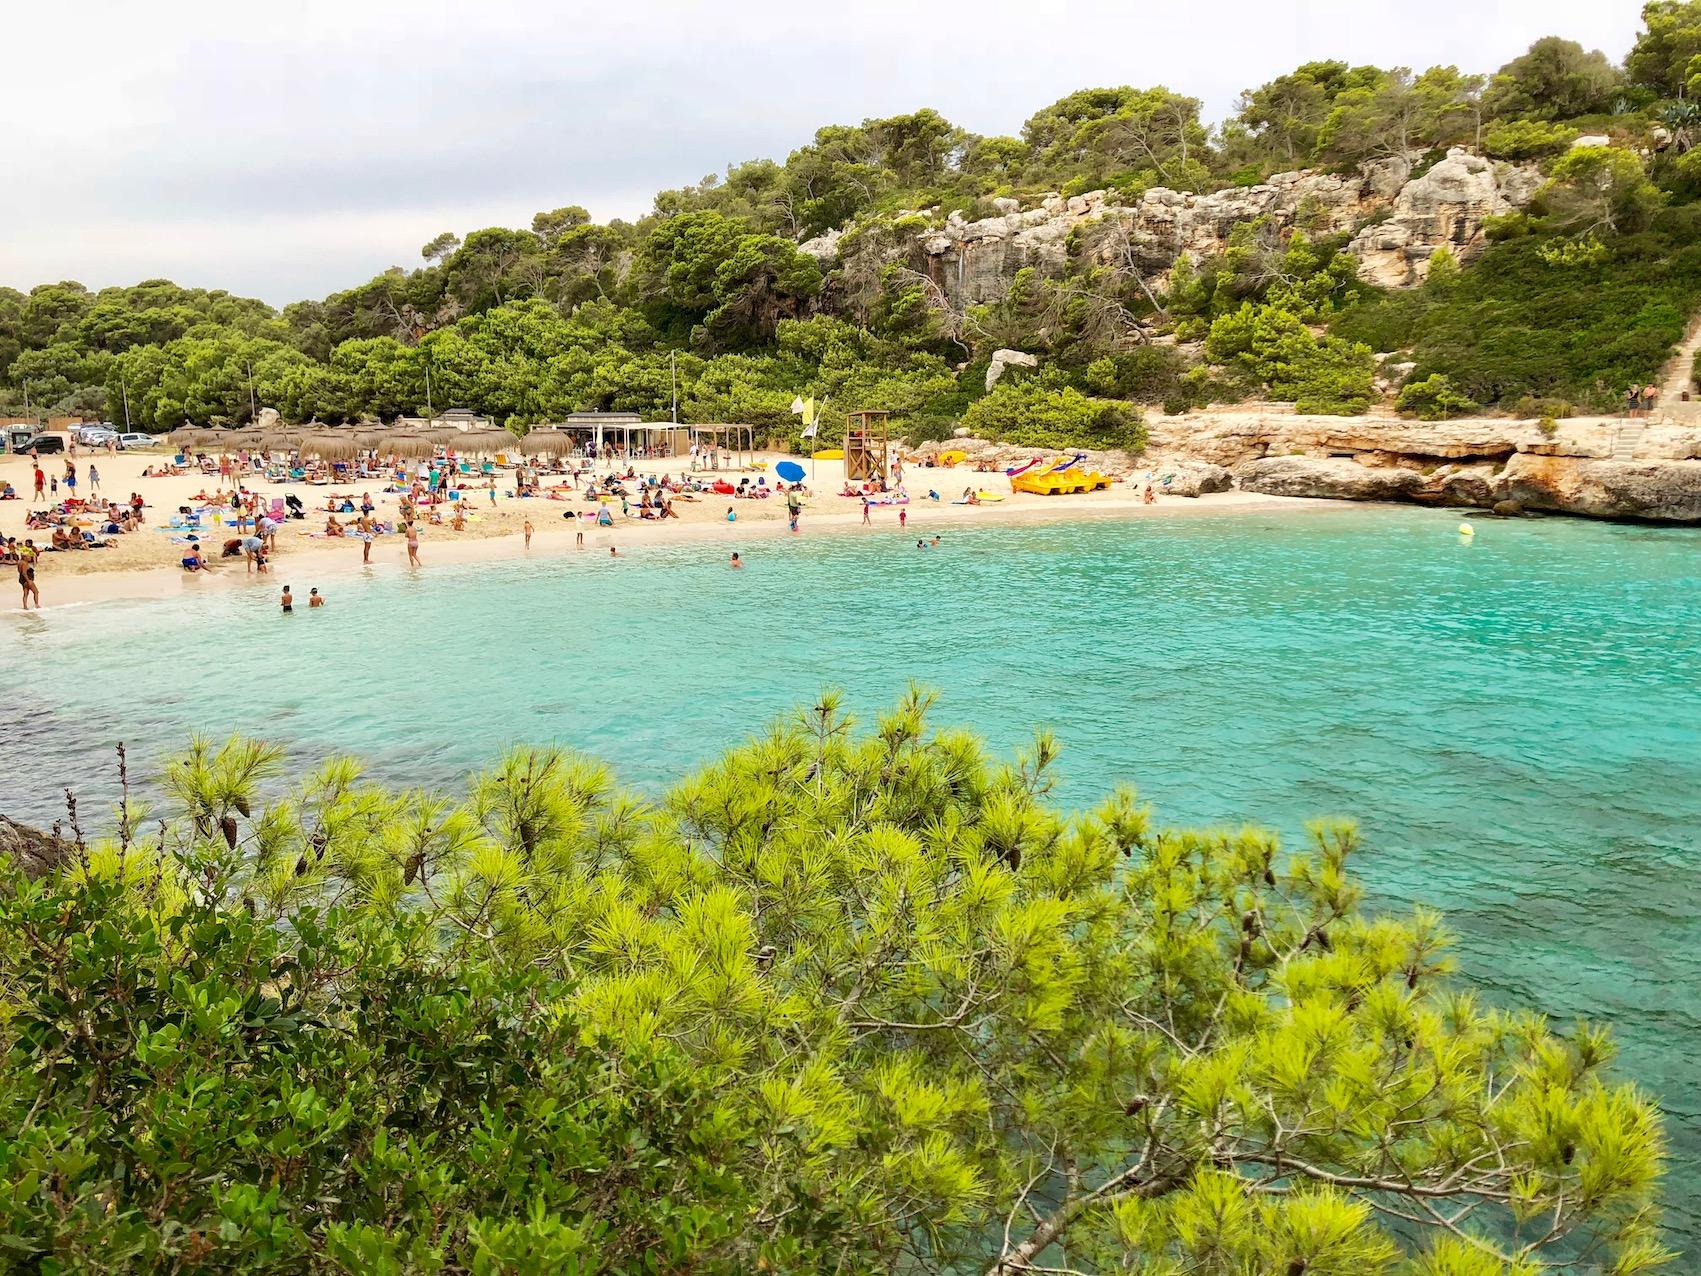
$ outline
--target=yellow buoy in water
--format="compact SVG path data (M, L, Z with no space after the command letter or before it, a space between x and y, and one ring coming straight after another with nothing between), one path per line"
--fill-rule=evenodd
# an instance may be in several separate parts
M1461 536L1467 537L1471 537L1475 534L1473 526L1467 522L1459 524L1458 531Z

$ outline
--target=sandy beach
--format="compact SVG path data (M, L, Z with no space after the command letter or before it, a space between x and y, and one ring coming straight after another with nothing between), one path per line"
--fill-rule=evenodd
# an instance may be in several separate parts
M483 489L467 492L472 519L464 530L423 524L420 568L409 568L401 536L383 536L373 544L371 562L363 564L360 539L320 537L328 514L323 507L330 493L372 496L381 520L395 521L401 495L381 492L382 480L333 487L249 481L266 498L294 491L309 508L306 520L288 520L280 530L270 573L252 575L242 559L217 560L218 544L235 531L212 525L202 532L202 543L214 558L212 570L189 574L178 565L183 548L159 529L181 505L196 507L219 489L217 475L141 476L164 457L164 451L92 455L78 449L79 491L87 496L90 461L101 476L97 495L121 501L136 490L147 503L148 525L109 548L44 554L38 562L38 578L45 607L259 585L274 589L290 583L299 593L330 578L393 571L429 571L435 565L619 550L621 556L640 554L646 546L708 540L735 544L788 534L785 503L779 499L740 500L703 493L696 500L674 499L678 518L659 522L619 516L611 529L562 515L592 508L587 502L513 498L512 471L499 471L496 504ZM821 462L801 519L799 535L897 533L900 509L907 509L906 532L929 536L981 523L1067 518L1130 518L1342 508L1338 502L1227 492L1192 498L1162 496L1147 506L1136 488L1118 484L1103 492L1061 497L1010 493L1005 477L966 469L906 469L906 487L924 495L905 507L875 507L865 527L859 502L836 494L844 482L839 462ZM45 542L48 535L24 529L34 485L28 456L0 455L0 482L11 482L21 499L0 502L0 534ZM635 463L638 473L681 475L688 463L678 457ZM949 503L969 486L1005 494L1003 501L972 506ZM49 456L41 464L48 477L63 475L63 457ZM9 588L0 610L19 611L21 599ZM529 549L524 542L523 527L528 518L535 529ZM732 480L763 471L720 471ZM785 456L765 453L756 459L771 464ZM937 503L924 497L930 487L942 496ZM726 521L728 505L736 510L736 522Z

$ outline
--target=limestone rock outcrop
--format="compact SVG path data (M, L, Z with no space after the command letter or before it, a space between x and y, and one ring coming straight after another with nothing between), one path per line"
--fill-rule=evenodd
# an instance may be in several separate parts
M0 857L16 863L29 878L40 878L70 860L74 847L62 838L43 832L0 815Z
M1501 479L1502 490L1524 508L1610 518L1631 517L1656 521L1701 522L1701 460L1668 460L1624 461L1522 454L1512 457Z
M1550 512L1613 519L1701 523L1701 423L1664 421L1627 423L1611 418L1578 418L1544 429L1535 421L1485 418L1424 422L1387 417L1335 418L1252 410L1156 418L1148 422L1149 445L1142 454L1089 451L1084 464L1138 488L1150 476L1165 496L1191 497L1238 487L1261 494L1359 501L1392 501L1512 512ZM912 491L944 490L980 466L993 474L1055 452L957 435L948 443L923 443L909 453L906 479ZM929 470L926 462L949 450L966 453L967 461L955 470Z
M1423 476L1415 471L1396 466L1368 466L1354 459L1289 455L1268 457L1244 463L1235 472L1242 489L1264 494L1369 501L1397 501L1415 498L1423 486Z
M1151 470L1163 495L1191 498L1231 490L1234 485L1234 476L1228 468L1208 461L1190 460L1172 460ZM1137 474L1134 481L1140 481Z
M1138 464L1162 467L1200 461L1232 470L1241 489L1267 494L1489 508L1513 502L1521 509L1605 518L1701 523L1701 425L1682 422L1630 423L1598 418L1567 420L1545 430L1534 421L1483 419L1425 422L1376 417L1336 418L1226 411L1151 421L1150 445Z
M993 352L985 378L985 389L990 392L1009 367L1017 366L1031 368L1037 367L1039 362L1038 357L1032 354L1009 349L1000 349Z
M1267 216L1281 233L1298 227L1317 235L1350 232L1381 215L1387 220L1361 230L1352 244L1366 278L1400 287L1420 281L1432 251L1446 243L1464 260L1483 247L1483 219L1527 204L1541 180L1533 167L1499 164L1457 150L1414 181L1408 158L1375 161L1351 175L1305 171L1276 174L1261 184L1200 194L1154 187L1131 204L1116 203L1102 190L1067 197L1050 193L1028 208L1009 198L991 201L997 215L971 220L954 210L942 224L905 233L894 252L931 279L956 309L1001 300L1019 270L1030 266L1045 274L1060 274L1067 265L1072 234L1084 230L1079 250L1099 261L1133 266L1149 279L1160 279L1184 256L1197 260L1224 250L1236 225ZM827 268L837 260L842 234L835 229L799 245Z
M1456 147L1419 178L1406 182L1392 201L1387 220L1359 231L1348 250L1360 259L1360 277L1384 287L1408 287L1426 278L1431 257L1439 247L1448 246L1459 260L1468 260L1485 246L1484 223L1488 217L1504 214L1529 202L1542 182L1535 169L1506 164L1499 165Z

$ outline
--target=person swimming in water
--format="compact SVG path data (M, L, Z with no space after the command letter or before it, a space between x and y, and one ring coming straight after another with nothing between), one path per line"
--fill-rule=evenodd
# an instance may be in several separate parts
M316 587L310 589L308 604L309 609L323 607L325 604L325 599L319 592Z
M744 565L738 552L734 551L731 555L729 566L734 569L741 569Z

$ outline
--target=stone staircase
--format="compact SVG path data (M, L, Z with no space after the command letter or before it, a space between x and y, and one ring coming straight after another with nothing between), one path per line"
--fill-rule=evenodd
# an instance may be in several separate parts
M1634 460L1637 448L1646 429L1645 421L1637 419L1625 419L1616 425L1613 435L1611 457L1615 461L1628 462Z

